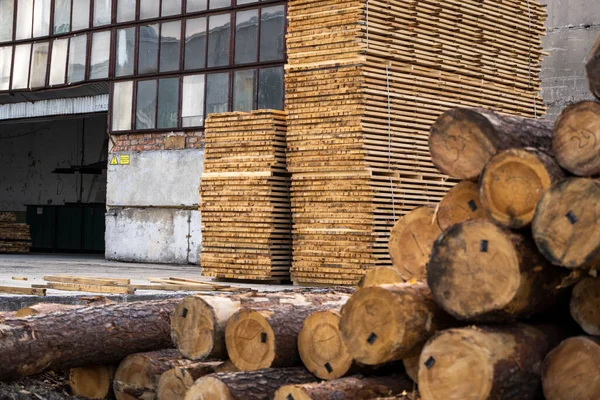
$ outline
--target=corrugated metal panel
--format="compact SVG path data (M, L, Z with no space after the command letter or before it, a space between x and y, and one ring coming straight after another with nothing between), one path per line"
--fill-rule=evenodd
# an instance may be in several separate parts
M0 105L0 120L8 120L26 118L40 117L62 115L68 115L83 114L108 111L108 94L94 96L46 100L31 102L26 102Z
M32 102L44 100L58 99L95 96L109 93L109 82L94 82L70 87L55 89L48 89L32 91L19 91L8 93L0 93L0 104L5 104L27 102Z

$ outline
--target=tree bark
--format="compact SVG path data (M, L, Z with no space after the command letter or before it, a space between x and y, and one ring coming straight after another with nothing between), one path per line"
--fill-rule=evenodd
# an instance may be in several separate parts
M327 300L335 301L342 298L347 298L351 290L299 290L281 293L256 293L237 295L192 296L186 298L178 304L171 320L171 336L173 341L182 354L188 358L199 361L209 358L216 359L227 359L227 352L225 340L225 327L229 318L243 307L250 307L255 303L261 303L268 302L273 305L292 301L317 304ZM335 293L339 293L337 299Z
M527 317L550 308L560 296L562 290L558 288L569 271L550 265L536 250L535 245L528 235L515 233L501 228L487 220L474 220L456 225L448 230L436 241L428 267L428 284L437 303L448 313L460 320L501 322Z
M429 258L433 243L441 233L439 226L435 221L435 209L430 207L420 207L410 212L398 220L391 231L388 245L393 266L398 270L403 280L408 281L412 279L423 280L426 275L426 265Z
M358 290L348 301L341 311L340 329L345 343L350 353L357 362L369 365L378 365L416 355L427 339L434 334L436 330L444 328L451 324L450 318L438 307L426 285L422 283L415 284L406 283L402 284L363 288Z
M142 302L91 307L21 319L9 318L4 321L0 333L0 349L4 362L0 364L0 381L20 376L37 374L44 371L118 362L129 354L156 349L171 347L169 323L171 313L180 299Z
M158 382L161 375L172 368L191 365L193 362L184 358L176 349L166 349L152 352L133 354L125 358L119 365L115 374L113 386L117 400L144 400L155 399L158 386Z
M90 399L105 399L113 397L112 385L116 369L116 365L99 365L99 366L72 368L69 375L69 384L72 392L75 396L79 396Z
M189 389L184 400L271 400L276 391L284 385L309 383L319 380L303 368L284 368L282 369L266 369L250 372L226 373L219 373L201 378Z
M157 399L162 400L183 399L187 391L194 383L198 378L214 373L220 372L225 362L201 362L186 366L173 368L163 373L158 381L157 394Z
M429 400L527 400L543 398L540 377L540 367L545 355L561 340L561 333L555 327L542 327L538 328L521 324L512 326L500 327L477 327L458 329L451 329L437 334L426 344L420 358L419 379L419 390L423 398Z
M393 267L376 267L369 270L368 271L359 282L358 287L361 288L365 287L378 286L386 284L393 284L405 282L399 271Z
M236 367L243 371L249 371L268 368L288 367L302 365L298 350L298 336L305 319L315 312L331 310L338 310L348 301L348 296L333 295L332 299L327 297L321 304L307 304L303 299L299 299L274 305L267 302L251 304L243 308L232 316L227 323L225 331L226 344L229 358Z
M456 224L474 219L487 218L487 213L481 202L479 195L479 187L477 183L469 181L462 181L449 191L440 202L437 213L437 221L441 230L444 231Z
M390 375L392 376L369 377L355 376L318 383L308 383L297 385L288 385L281 388L275 393L274 400L288 400L291 398L295 400L340 400L371 399L378 396L387 396L400 394L404 391L408 391L412 389L414 385L412 381L405 376L399 375Z
M531 147L547 152L551 151L552 127L551 122L512 116L500 115L487 110L455 108L446 112L435 122L431 129L429 141L430 152L433 163L444 173L458 179L471 180L476 180L492 157L501 151L511 148L518 148Z
M482 205L487 209L489 217L497 223L508 228L517 229L523 228L529 225L533 219L536 207L543 193L553 184L564 178L565 174L552 157L535 149L528 148L526 149L510 149L499 153L493 157L484 169L480 182L480 197Z
M553 186L543 194L537 208L532 226L533 235L539 251L553 264L573 269L595 267L600 261L600 181L583 178L572 178L563 181Z
M544 393L546 400L598 400L600 392L600 347L600 339L582 336L580 337L573 337L566 340L548 354L542 366L542 379Z
M600 37L599 37L592 50L588 60L586 64L586 73L589 84L590 89L593 95L598 99L600 99Z
M573 318L588 335L600 336L600 278L586 278L577 284L573 290L570 305L570 313Z

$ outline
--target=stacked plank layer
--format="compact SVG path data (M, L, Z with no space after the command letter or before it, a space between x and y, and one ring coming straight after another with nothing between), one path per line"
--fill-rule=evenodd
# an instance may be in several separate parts
M249 113L233 113L213 114L206 120L206 139L204 173L201 181L202 243L201 263L203 275L227 279L288 280L291 257L291 218L289 194L289 175L286 171L286 117L284 112L268 110Z
M28 253L31 246L30 226L26 224L17 222L16 214L9 212L0 212L0 253Z
M532 117L544 115L545 110L540 94L541 39L546 12L541 4L525 0L493 1L379 0L336 0L325 2L314 0L290 0L288 4L288 64L286 68L286 109L288 113L288 169L292 174L292 205L294 220L294 257L291 279L298 283L355 284L370 267L391 265L387 245L390 230L397 218L416 207L438 202L455 183L439 172L431 162L428 151L429 128L441 113L452 107L487 107L503 113Z

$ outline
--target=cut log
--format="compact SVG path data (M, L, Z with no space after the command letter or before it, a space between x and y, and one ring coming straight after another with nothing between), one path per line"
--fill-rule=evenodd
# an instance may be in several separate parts
M358 285L359 288L365 287L378 286L388 284L393 284L405 282L399 272L396 268L392 267L377 267L369 270L363 277L360 281Z
M297 385L288 385L281 388L275 393L274 400L340 400L371 399L378 396L388 396L400 394L404 391L408 391L412 389L414 384L408 377L400 375L390 375L392 376L369 377L355 376L318 383L308 383Z
M168 349L151 352L133 354L128 356L120 363L116 371L113 384L114 390L117 400L138 400L155 399L158 387L158 382L162 374L176 367L185 367L193 364L193 361L185 359L176 349Z
M329 299L321 304L316 305L299 302L291 302L284 304L255 303L249 307L244 307L230 318L226 326L225 334L227 351L231 362L242 371L250 371L267 368L288 367L302 365L298 350L298 336L305 319L310 315L318 311L339 310L347 301L349 296L341 296L335 295L336 300Z
M539 250L552 264L572 268L586 268L596 266L600 261L600 181L583 178L571 178L554 185L543 194L537 208L532 226L533 235Z
M560 345L550 352L544 361L542 368L543 389L546 400L597 400L600 395L600 339L582 336L570 338L564 341Z
M573 318L588 335L600 336L600 278L586 278L577 284L573 290L570 305L570 313Z
M425 400L486 400L491 399L514 400L530 400L543 398L540 377L540 366L545 356L560 340L561 336L557 329L551 327L537 328L526 325L519 324L514 326L500 327L476 327L460 329L452 329L436 334L425 346L421 355L418 379L421 396Z
M5 362L0 363L0 381L20 376L32 375L51 370L115 363L132 353L164 348L172 346L169 323L171 314L179 298L159 301L137 302L121 304L97 306L43 315L33 318L8 318L3 322L0 340L0 351Z
M473 219L486 218L487 214L485 209L482 205L479 196L479 187L477 183L469 181L462 181L449 191L440 202L437 213L437 221L440 228L443 231L458 223L465 222Z
M590 89L593 95L598 99L600 99L600 37L599 37L592 50L588 60L586 64L586 73L589 84Z
M408 357L402 360L405 370L407 374L411 379L414 383L418 384L418 375L420 355L420 351L416 356Z
M447 312L458 319L472 321L509 321L544 311L553 305L561 293L559 286L562 280L569 274L567 270L550 265L536 250L535 245L528 235L515 233L504 229L487 220L474 220L456 225L442 234L435 244L428 267L428 284L437 303Z
M529 147L536 148L547 152L551 151L552 131L552 125L549 121L530 119L513 116L502 116L486 110L457 108L445 112L432 126L429 139L429 145L432 161L440 171L455 178L467 180L476 180L492 157L502 150Z
M350 353L357 362L369 365L377 365L392 361L400 360L417 354L426 340L434 334L436 330L446 327L450 324L449 318L435 303L427 286L422 283L414 284L404 283L402 284L363 288L358 290L348 301L342 310L340 325L342 336Z
M217 359L227 359L227 353L225 339L225 326L230 317L244 306L250 306L256 302L262 303L267 302L274 304L281 302L297 302L310 304L314 300L316 305L328 300L323 294L335 295L330 301L336 301L335 292L347 299L348 295L342 291L326 291L322 290L310 292L306 291L301 291L282 293L267 293L259 295L253 294L232 295L196 296L187 297L179 303L171 319L171 332L172 340L183 355L190 359L200 361L210 358Z
M71 310L78 308L82 308L82 306L62 304L48 303L40 303L31 306L25 307L17 311L14 315L16 317L25 317L38 315L42 314L46 314Z
M434 242L440 234L441 230L435 220L435 209L430 207L420 207L410 212L398 220L392 229L388 245L393 266L398 270L404 281L408 281L412 279L423 280L426 274L426 266Z
M558 165L553 158L542 152L532 149L511 149L501 152L494 156L486 166L482 174L480 182L480 197L482 205L487 209L489 217L497 223L503 226L515 229L519 229L529 225L533 219L536 207L543 193L552 185L565 177L565 173Z
M91 399L104 399L112 397L112 384L116 369L115 365L101 365L99 366L72 368L69 375L69 384L73 395Z
M302 384L317 381L317 378L303 368L284 368L282 369L266 369L249 372L227 373L220 373L207 376L199 379L194 384L188 391L184 400L271 400L278 389L284 385L297 384Z
M564 109L555 125L553 139L553 153L558 163L564 168L575 175L582 176L594 176L600 174L600 104L593 101L583 101L571 105Z
M220 372L220 368L223 366L224 362L202 362L192 364L185 367L175 367L163 373L158 381L157 396L157 400L162 400L183 399L188 390L194 383L199 378L213 373Z

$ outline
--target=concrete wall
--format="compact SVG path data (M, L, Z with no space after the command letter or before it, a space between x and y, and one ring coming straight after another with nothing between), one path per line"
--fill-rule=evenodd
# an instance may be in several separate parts
M25 211L25 204L62 204L66 202L75 202L79 200L80 184L79 175L52 174L55 168L65 168L82 163L82 154L84 165L106 160L106 150L103 146L106 139L106 113L101 115L75 119L39 120L32 122L13 122L0 124L0 210L17 211ZM103 175L83 175L81 202L104 202L106 195L106 170Z
M585 63L594 44L600 33L600 3L596 0L541 0L542 4L547 4L549 16L547 22L548 31L544 41L544 47L551 55L544 60L542 67L542 95L545 102L549 107L548 118L554 120L566 106L574 102L592 98L589 92L588 85L585 75Z

